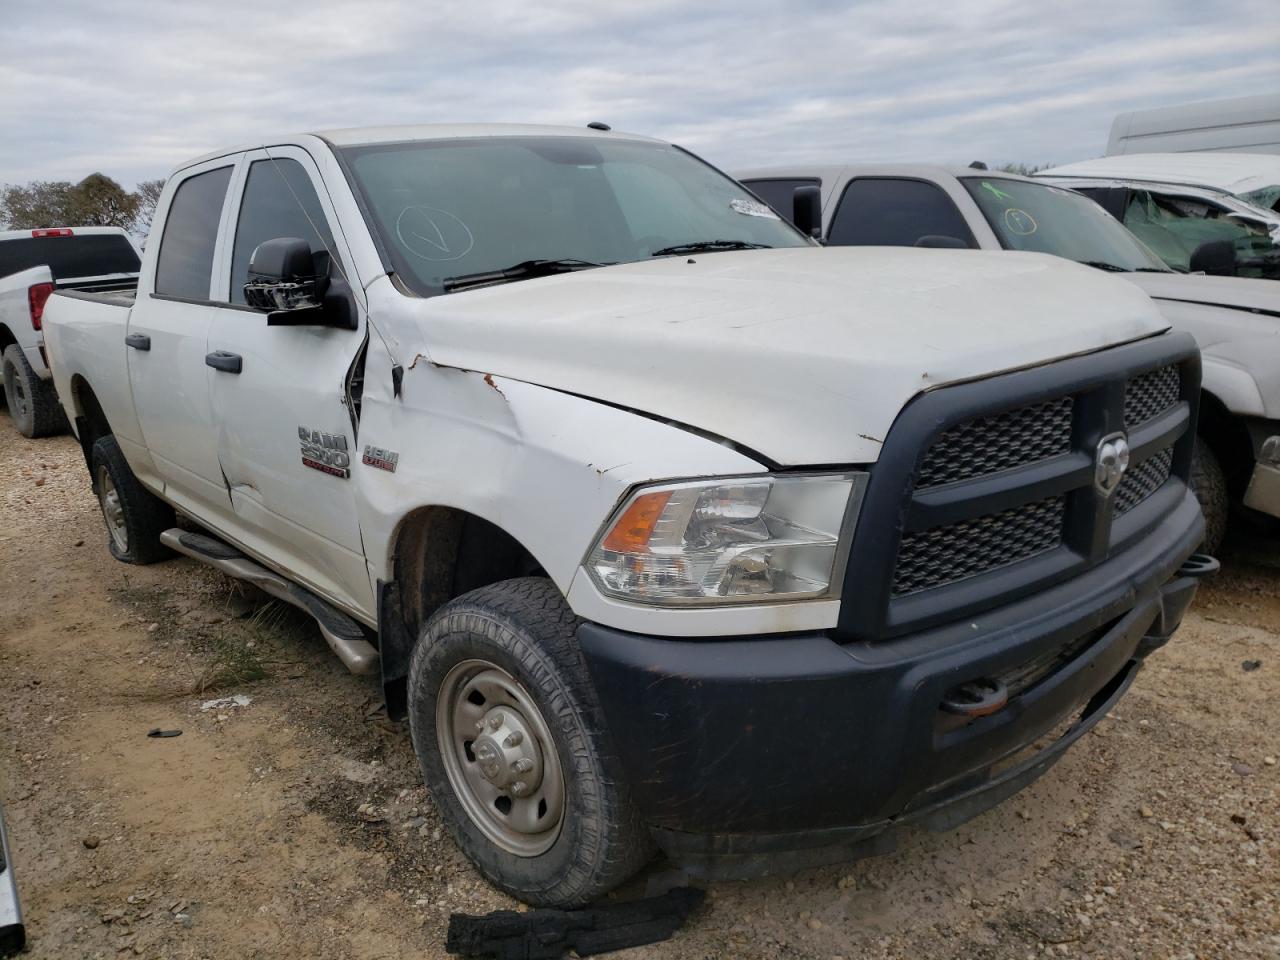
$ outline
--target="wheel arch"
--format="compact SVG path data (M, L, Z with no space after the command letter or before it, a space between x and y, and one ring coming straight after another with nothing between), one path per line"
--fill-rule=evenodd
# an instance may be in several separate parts
M95 442L101 437L111 435L113 431L100 403L90 384L80 373L72 375L70 383L73 426L96 494L96 481L93 477L92 464L92 452Z
M0 322L0 354L11 345L18 344L17 338L6 324Z
M546 568L519 539L488 518L461 508L442 505L421 505L407 512L396 525L390 543L387 569L391 579L378 582L378 627L384 692L390 716L404 717L407 675L413 647L428 618L449 600L473 590L505 580L530 576L546 576Z
M1253 470L1254 460L1253 445L1247 429L1242 419L1230 410L1224 401L1209 389L1202 389L1199 420L1197 427L1197 437L1211 449L1221 465L1232 500L1238 501L1243 495Z

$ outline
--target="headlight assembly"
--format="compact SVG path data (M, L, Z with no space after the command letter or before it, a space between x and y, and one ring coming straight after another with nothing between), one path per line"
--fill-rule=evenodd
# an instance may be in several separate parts
M627 600L665 605L730 604L838 597L844 550L865 482L865 474L849 473L830 475L774 475L653 485L637 489L614 515L587 558L586 565L594 581L608 595Z

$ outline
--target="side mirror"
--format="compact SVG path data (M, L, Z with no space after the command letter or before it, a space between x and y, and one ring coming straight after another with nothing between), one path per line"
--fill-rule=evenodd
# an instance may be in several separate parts
M792 221L797 228L811 238L821 240L822 228L821 193L819 186L810 184L796 187L793 193L793 212Z
M924 248L970 249L969 244L959 238L947 235L924 235L915 241L914 247Z
M1210 275L1237 276L1237 255L1234 241L1230 240L1209 241L1200 245L1191 254L1189 268L1192 272L1202 272Z
M356 314L354 299L346 282L339 277L331 277L330 262L327 254L314 255L306 241L300 238L278 238L261 243L251 254L244 291L247 306L267 313L268 326L322 326L356 329Z

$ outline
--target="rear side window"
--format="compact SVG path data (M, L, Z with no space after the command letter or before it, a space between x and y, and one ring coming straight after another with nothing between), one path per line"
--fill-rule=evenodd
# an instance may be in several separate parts
M937 185L926 181L891 178L860 178L848 183L829 229L828 245L847 245L913 246L924 236L949 236L964 241L970 248L977 247L972 234L951 198Z
M803 186L821 186L821 181L816 178L794 178L790 179L766 179L741 181L758 196L766 202L782 217L789 222L794 223L794 189Z
M238 218L232 259L230 301L236 303L245 303L243 287L247 279L248 265L253 252L260 243L277 238L301 238L307 241L314 255L334 249L333 239L314 187L303 166L295 160L284 158L255 161L251 164ZM317 267L323 270L323 261L317 257Z
M159 254L155 282L155 293L188 299L209 300L214 252L221 213L233 167L227 166L192 176L179 184L166 218Z
M77 279L123 273L138 273L140 264L138 254L125 235L99 234L14 239L0 242L0 276L6 276L38 266L48 266L55 280Z

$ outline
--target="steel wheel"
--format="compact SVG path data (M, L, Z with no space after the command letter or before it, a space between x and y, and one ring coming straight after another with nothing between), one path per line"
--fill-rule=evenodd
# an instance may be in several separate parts
M109 534L118 551L123 554L128 552L128 535L124 511L120 494L107 468L104 464L98 471L98 487L100 503Z
M30 406L30 402L26 394L23 379L15 372L12 381L12 387L9 400L15 418L27 418Z
M466 660L453 667L444 679L436 705L435 723L438 746L450 785L472 822L497 846L520 857L535 857L551 848L558 837L565 814L565 787L561 764L547 724L532 698L509 672L485 660Z

